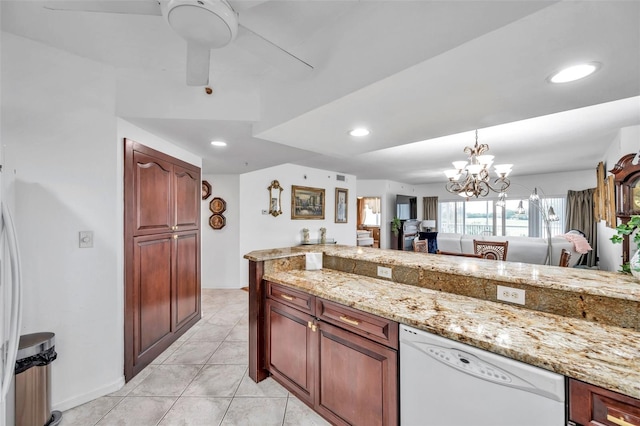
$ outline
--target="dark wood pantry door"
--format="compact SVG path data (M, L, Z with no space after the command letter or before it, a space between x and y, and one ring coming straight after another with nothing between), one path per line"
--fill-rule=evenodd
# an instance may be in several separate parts
M125 138L124 196L125 292L125 380L128 381L152 361L201 318L200 249L200 209L201 177L199 168Z

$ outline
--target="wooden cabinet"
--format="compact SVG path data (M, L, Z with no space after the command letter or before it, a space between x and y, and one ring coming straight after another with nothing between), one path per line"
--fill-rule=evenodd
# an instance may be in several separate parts
M573 379L569 379L569 420L575 424L583 426L600 426L604 425L609 426L640 426L640 400L617 393L592 385Z
M201 184L199 168L189 167L174 164L161 153L151 155L134 149L132 153L131 176L131 196L135 213L132 217L133 223L133 235L137 236L194 229L199 229ZM140 145L132 141L132 145L149 152Z
M398 359L397 355L398 339L398 324L388 320L273 283L267 283L266 322L266 366L275 379L332 423L338 425L398 425Z
M201 189L199 168L129 140L125 140L125 306L125 380L129 380L145 367L200 318L200 199Z
M267 300L266 311L266 336L267 342L273 342L269 347L266 353L266 361L271 373L275 378L308 404L313 404L314 370L314 350L314 333L310 325L313 321L313 317L273 300Z

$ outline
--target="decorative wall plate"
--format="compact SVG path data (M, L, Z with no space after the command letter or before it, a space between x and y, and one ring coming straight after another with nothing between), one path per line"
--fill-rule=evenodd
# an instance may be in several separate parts
M209 223L211 227L215 230L222 229L226 224L226 219L223 215L219 214L213 214L209 219Z
M211 188L212 190L211 184L210 184L205 180L203 180L202 183L202 199L205 200L211 195Z
M210 207L211 212L218 214L223 213L226 209L226 203L223 199L219 197L214 197L216 198L213 198L209 205Z

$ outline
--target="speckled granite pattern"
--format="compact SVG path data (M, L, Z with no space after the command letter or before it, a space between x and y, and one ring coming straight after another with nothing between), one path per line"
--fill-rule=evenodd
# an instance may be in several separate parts
M318 271L292 270L265 274L265 279L305 291L311 294L425 330L455 340L596 385L640 399L640 334L636 331L534 311L504 304L397 283L328 269Z
M525 307L531 309L599 323L640 330L640 284L632 277L617 273L571 268L565 268L449 256L345 246L307 246L250 253L252 259L268 259L284 255L298 254L304 251L323 251L323 263L325 268L376 278L378 264L392 268L392 281L497 302L497 285L505 285L526 290Z

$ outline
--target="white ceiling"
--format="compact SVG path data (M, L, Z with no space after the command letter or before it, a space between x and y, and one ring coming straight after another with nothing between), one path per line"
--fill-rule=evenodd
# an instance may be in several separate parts
M288 162L356 175L368 179L388 179L413 184L445 181L443 173L453 160L463 159L463 147L474 143L473 130L479 128L480 143L488 143L498 163L514 163L513 176L594 168L621 127L640 124L640 1L416 1L235 0L231 3L239 11L241 23L315 67L308 73L292 73L271 54L264 56L243 48L240 40L211 53L212 105L230 98L216 95L232 87L255 91L257 105L247 105L247 115L237 114L231 119L214 107L204 120L201 110L174 112L168 99L165 111L127 111L124 118L203 157L203 173L241 173ZM43 5L56 5L56 1L2 1L2 30L59 48L122 70L119 78L137 74L140 82L145 73L169 87L184 79L185 44L159 16L151 16L48 10ZM581 81L553 86L545 80L554 70L579 61L597 61L603 64L599 72ZM346 132L356 125L367 125L372 135L357 141ZM207 143L214 138L226 139L228 147L214 149ZM181 83L171 91L194 91ZM252 112L259 109L259 121Z

